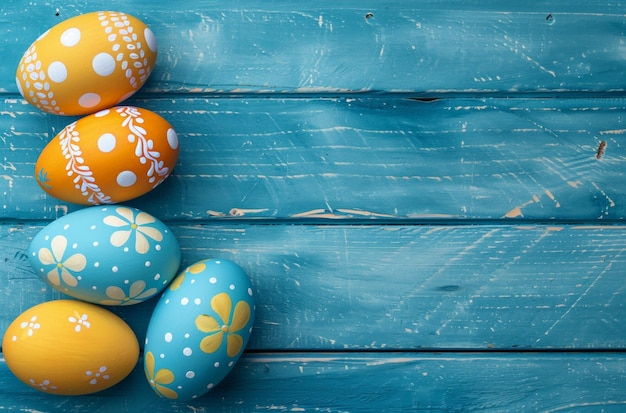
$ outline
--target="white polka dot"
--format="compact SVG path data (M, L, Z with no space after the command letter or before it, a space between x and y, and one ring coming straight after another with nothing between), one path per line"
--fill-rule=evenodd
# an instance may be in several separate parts
M187 371L185 375L185 377L190 379L194 378L195 374L193 371Z
M115 135L114 135L110 133L105 133L98 138L98 140L97 144L98 148L101 152L108 153L114 150L116 145L116 140Z
M122 186L123 187L129 187L135 184L137 179L136 174L131 171L124 171L120 173L119 173L116 180L118 185Z
M221 365L220 364L219 362L215 362L214 365L215 368L217 368Z
M150 267L151 266L151 262L150 261L146 261L144 265L147 267Z
M211 284L215 284L217 281L218 280L214 277L211 277L209 281Z
M159 280L161 276L160 274L156 274L154 277L155 282L156 281Z
M95 262L94 265L94 267L98 268L100 265L100 263L99 262Z
M114 58L110 54L102 52L98 54L93 58L92 63L92 67L96 74L103 76L108 76L114 72L116 63Z
M186 356L190 356L192 353L192 349L189 347L187 347L183 349L183 354Z
M214 383L210 383L207 385L207 389L212 389L214 387Z
M160 356L161 359L164 359L165 358L165 354L161 353Z
M24 96L24 94L22 86L19 80L20 79L16 77L16 82L20 95Z
M12 336L12 341L17 341L17 336Z
M156 53L158 50L158 46L156 38L153 33L148 27L144 31L144 36L149 47L151 51Z
M164 336L164 340L169 343L170 342L172 341L173 337L171 333L169 332L167 332Z
M98 112L93 116L98 117L103 117L109 114L110 112L110 110L109 109L105 109Z
M71 47L76 45L80 41L81 35L81 31L77 28L69 28L62 33L60 40L61 44L67 47Z
M117 266L113 266L112 268L112 272L117 273L119 269L118 268Z
M80 106L86 108L90 108L95 106L99 104L101 100L101 98L98 94L94 93L86 93L80 97L78 102Z
M200 298L196 298L195 300L194 298L194 304L199 305L201 304L201 300Z
M95 241L91 244L95 247L97 247L99 245L98 241Z
M188 304L189 301L187 297L183 297L181 300L181 305L183 305L183 306Z
M249 296L252 296L253 294L253 292L251 288L248 288L248 292Z
M170 128L167 132L167 140L170 147L174 150L178 149L179 143L178 136L174 130Z
M184 337L187 338L191 337L190 336L190 334L189 333L185 333Z
M236 285L232 284L229 286L230 290L235 290L235 286Z
M61 61L56 61L51 63L48 67L47 72L48 76L53 82L60 83L66 80L67 76L67 68Z

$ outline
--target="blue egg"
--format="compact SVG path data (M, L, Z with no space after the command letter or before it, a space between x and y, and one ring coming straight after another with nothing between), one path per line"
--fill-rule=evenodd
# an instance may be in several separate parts
M31 265L44 282L63 293L81 300L103 305L130 305L142 302L161 292L177 274L181 258L180 247L173 233L160 221L151 215L134 208L119 205L89 207L69 214L50 223L37 234L30 244L28 254Z
M242 269L233 262L222 259L211 259L198 262L185 269L172 283L159 300L151 317L147 331L144 355L144 368L147 379L154 391L161 397L183 401L197 398L215 387L231 370L240 357L249 339L254 321L255 308L250 280Z

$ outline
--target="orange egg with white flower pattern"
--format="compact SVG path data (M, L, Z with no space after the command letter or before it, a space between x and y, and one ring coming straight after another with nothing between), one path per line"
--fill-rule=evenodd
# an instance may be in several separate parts
M179 152L179 143L177 134L167 121L155 113L145 109L128 106L122 106L103 110L80 119L67 126L49 142L40 154L35 167L36 179L41 188L55 198L75 204L92 205L116 203L133 199L150 191L166 179L171 173L177 161Z
M123 320L109 311L96 305L74 300L57 300L43 303L30 308L17 317L7 328L2 343L3 354L7 365L14 375L28 386L47 393L61 395L79 395L93 393L110 387L121 381L132 371L138 360L139 346L135 334Z
M75 16L52 27L33 42L23 55L16 70L16 81L19 91L27 101L45 112L60 115L80 115L94 112L118 104L132 95L143 86L155 65L157 54L157 42L153 33L147 25L135 17L121 12L101 11Z

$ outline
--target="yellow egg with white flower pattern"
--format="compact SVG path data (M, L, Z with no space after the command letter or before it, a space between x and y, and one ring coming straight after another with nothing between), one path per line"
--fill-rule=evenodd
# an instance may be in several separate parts
M43 392L60 395L79 395L93 393L110 387L121 381L132 371L138 360L139 348L136 336L127 324L120 318L104 308L84 302L71 300L57 300L43 303L30 308L17 317L7 328L2 343L3 354L7 365L16 377L29 386Z

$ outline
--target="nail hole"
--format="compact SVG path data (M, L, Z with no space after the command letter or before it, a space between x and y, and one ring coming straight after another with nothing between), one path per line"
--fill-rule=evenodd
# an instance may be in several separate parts
M60 16L60 11L57 7L55 11L55 16Z
M547 15L545 19L548 24L550 25L554 24L555 19L554 18L554 17L551 13Z
M365 19L367 20L375 16L374 15L372 12L368 12L367 14L366 12Z

